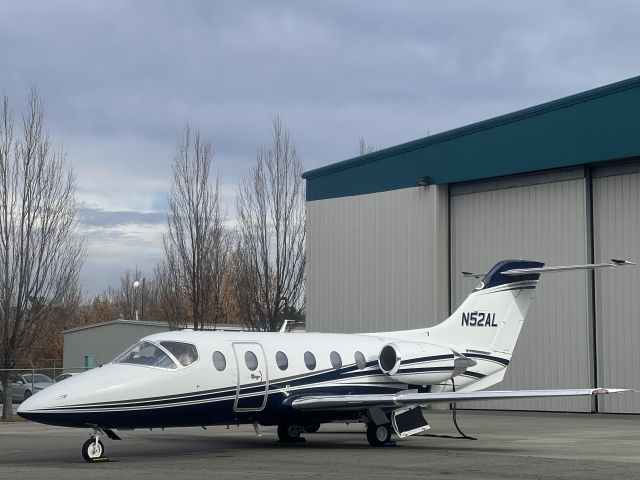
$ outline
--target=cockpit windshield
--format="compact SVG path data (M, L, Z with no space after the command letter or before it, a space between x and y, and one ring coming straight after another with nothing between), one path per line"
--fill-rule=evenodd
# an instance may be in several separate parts
M195 362L198 358L197 348L194 345L187 343L172 341L163 341L159 344L166 349L179 361L182 366L188 366Z
M152 366L169 369L177 369L178 367L174 361L163 350L152 343L145 341L141 341L131 347L113 361L115 363L119 363Z

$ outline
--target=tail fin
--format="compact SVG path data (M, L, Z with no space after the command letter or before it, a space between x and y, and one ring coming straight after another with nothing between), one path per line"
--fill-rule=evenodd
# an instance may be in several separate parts
M496 264L484 277L476 288L450 317L440 324L428 329L430 340L464 349L482 352L498 352L508 355L512 355L525 317L534 295L540 273L513 274L512 270L540 268L545 265L540 262L521 260L505 260ZM510 274L502 274L508 270Z
M604 268L613 268L636 265L632 262L612 259L610 263L604 263L547 267L541 262L522 260L505 260L498 263L486 274L480 283L451 316L439 325L418 332L427 334L430 342L448 346L455 350L463 351L465 356L478 360L478 366L463 373L459 384L462 390L469 391L483 389L500 382L503 378L512 355L526 315L533 298L540 274L555 273L576 270L588 270ZM447 385L440 385L445 390L451 387Z

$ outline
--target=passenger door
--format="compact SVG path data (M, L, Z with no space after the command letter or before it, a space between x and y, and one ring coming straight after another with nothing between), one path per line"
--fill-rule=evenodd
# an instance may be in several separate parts
M261 344L256 342L234 342L232 343L236 364L236 381L237 385L236 396L234 404L234 410L238 412L257 411L263 410L267 401L269 383L267 363L265 353Z

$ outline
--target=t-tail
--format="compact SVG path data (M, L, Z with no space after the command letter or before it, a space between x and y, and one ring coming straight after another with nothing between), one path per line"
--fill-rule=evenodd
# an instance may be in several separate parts
M546 267L541 262L526 260L504 260L497 263L488 273L477 275L464 272L465 276L474 276L482 279L477 286L449 318L434 327L412 332L413 335L420 333L426 334L429 343L449 346L455 351L478 362L467 374L475 375L476 381L471 382L463 381L463 389L470 390L484 389L501 381L512 356L527 313L534 298L535 291L541 274L552 273L574 270L588 270L598 268L610 268L635 264L624 260L613 260L609 263Z
M508 272L541 268L545 266L541 262L521 260L505 260L496 264L482 279L474 290L447 320L429 330L430 341L436 340L466 350L487 353L496 352L511 356L513 352L526 315L533 299L540 273L504 274Z

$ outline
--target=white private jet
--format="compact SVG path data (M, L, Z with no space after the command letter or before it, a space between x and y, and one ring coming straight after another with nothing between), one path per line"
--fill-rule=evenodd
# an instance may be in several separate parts
M259 435L259 426L277 425L279 439L284 442L302 441L301 433L316 431L323 422L360 422L367 424L367 439L372 446L390 445L392 430L401 438L427 430L429 426L422 414L421 406L427 404L496 399L601 395L631 390L598 388L515 391L481 391L503 380L540 275L548 272L632 265L625 260L614 260L610 263L545 268L543 263L521 260L505 260L496 264L456 311L445 321L431 328L370 334L351 334L175 331L146 336L110 363L55 384L23 402L17 411L21 417L46 424L93 429L93 434L81 449L86 461L105 460L101 435L120 440L114 430L240 424L253 424Z

